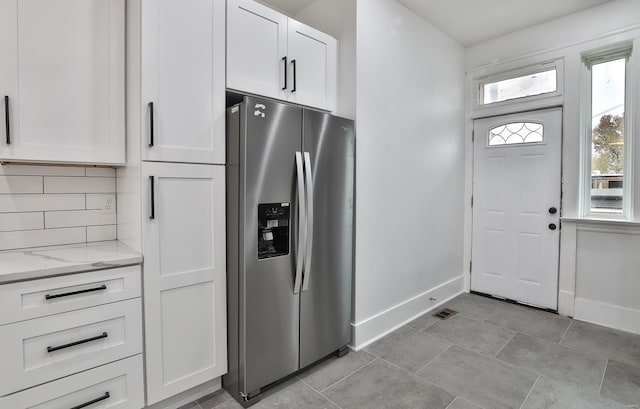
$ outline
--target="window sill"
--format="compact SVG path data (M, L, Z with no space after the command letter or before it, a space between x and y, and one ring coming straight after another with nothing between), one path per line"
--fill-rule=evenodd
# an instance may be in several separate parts
M594 217L586 218L561 217L561 222L573 222L579 225L590 225L613 226L617 226L636 227L640 228L640 221L634 221L618 219L604 218L592 218Z

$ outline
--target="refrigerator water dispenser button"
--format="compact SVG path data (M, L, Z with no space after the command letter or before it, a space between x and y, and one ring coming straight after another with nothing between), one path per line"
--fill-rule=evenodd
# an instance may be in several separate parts
M268 203L258 205L258 259L264 259L289 255L290 234L289 230L290 222L290 203Z

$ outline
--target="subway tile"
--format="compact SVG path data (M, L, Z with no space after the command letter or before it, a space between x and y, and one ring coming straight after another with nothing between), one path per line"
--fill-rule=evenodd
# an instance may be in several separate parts
M0 232L0 250L8 250L35 247L82 243L86 241L86 227L77 227L73 228L52 229L38 230L21 231L7 232Z
M105 204L105 201L110 200L111 205L115 212L116 200L116 194L86 194L86 210L102 210Z
M109 225L105 226L87 226L87 242L91 242L112 240L116 240L117 236L116 225Z
M114 168L92 167L87 167L86 170L86 176L89 177L109 177L114 178L116 177L116 173Z
M105 214L100 210L80 210L76 211L61 211L45 212L45 229L80 226L91 226L116 224L116 213Z
M0 176L0 194L15 194L38 193L43 193L43 180L42 176Z
M0 232L24 230L33 230L44 229L43 214L42 212L31 212L29 213L6 213L0 214Z
M44 176L44 193L115 193L116 189L116 178L92 177L52 177Z
M85 194L17 194L15 195L0 195L0 213L13 212L28 212L64 210L81 210L85 209Z
M13 175L56 176L85 176L85 170L83 167L73 166L48 166L26 165L9 164L0 166L0 175Z

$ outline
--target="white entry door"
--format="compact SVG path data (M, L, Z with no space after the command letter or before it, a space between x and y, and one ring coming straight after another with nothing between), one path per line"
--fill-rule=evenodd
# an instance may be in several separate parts
M474 121L474 166L472 263L471 290L555 310L557 306L561 185L562 108L554 108L529 112L482 119Z

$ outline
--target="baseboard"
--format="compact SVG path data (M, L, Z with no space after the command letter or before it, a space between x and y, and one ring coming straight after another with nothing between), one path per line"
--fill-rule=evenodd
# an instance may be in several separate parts
M176 409L181 407L196 400L206 396L221 389L222 385L221 376L210 381L195 387L158 403L145 407L147 409Z
M637 334L640 334L640 310L637 310L589 300L577 298L575 300L574 318L578 320L604 326Z
M357 323L351 323L352 341L351 348L357 351L363 348L382 337L411 321L419 316L436 308L447 301L463 292L464 284L464 276L459 276L419 295L396 305L382 312Z
M558 296L558 314L566 316L574 316L574 310L575 294L572 292L564 291L560 290Z

